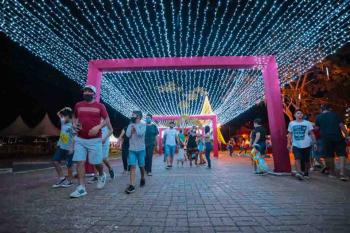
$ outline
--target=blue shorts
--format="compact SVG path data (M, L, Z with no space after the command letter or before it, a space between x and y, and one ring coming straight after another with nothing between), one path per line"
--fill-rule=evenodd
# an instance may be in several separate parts
M176 150L176 145L166 145L165 148L165 155L167 158L170 154L171 157L174 157Z
M198 149L201 153L202 152L205 150L205 146L203 144L199 144L201 145L198 145Z
M72 163L73 163L72 159L73 157L73 153L71 153L70 155L69 150L62 149L59 147L58 146L53 156L53 161L57 161L59 162L64 159L66 160L66 164L67 168L68 168L72 167Z
M139 167L144 167L145 165L145 160L146 152L145 150L139 151L133 151L129 150L128 159L128 165L131 166L136 166L137 163Z
M89 163L94 165L98 164L102 164L103 157L102 148L102 138L85 139L78 137L77 136L75 140L73 161L86 161L88 155L88 159Z
M110 146L110 142L109 140L107 141L103 144L102 143L102 147L103 159L104 159L108 158L109 154Z

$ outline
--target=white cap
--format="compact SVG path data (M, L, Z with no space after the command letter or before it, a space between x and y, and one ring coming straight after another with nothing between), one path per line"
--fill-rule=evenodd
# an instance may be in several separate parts
M83 89L83 90L88 89L92 90L96 95L96 87L92 85L85 85Z

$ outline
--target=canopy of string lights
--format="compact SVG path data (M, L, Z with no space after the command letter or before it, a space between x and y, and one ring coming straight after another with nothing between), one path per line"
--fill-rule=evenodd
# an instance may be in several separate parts
M284 85L298 73L302 73L346 43L350 41L350 0L288 1L274 0L268 1L254 0L222 1L186 0L181 1L171 0L105 0L79 1L57 0L53 1L35 0L22 1L12 0L3 2L3 19L0 27L8 37L59 70L69 78L82 85L86 82L88 60L96 59L163 57L224 56L275 55L279 66L280 84ZM203 70L193 69L175 70L121 71L103 74L101 99L128 117L131 109L138 109L152 114L163 115L194 115L200 113L206 97L210 101L213 111L218 117L219 123L224 124L264 99L263 82L260 70L207 69Z

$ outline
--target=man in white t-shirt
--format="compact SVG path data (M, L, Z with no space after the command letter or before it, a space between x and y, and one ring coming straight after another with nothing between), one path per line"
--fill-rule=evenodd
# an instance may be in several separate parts
M163 141L164 139L165 149L165 157L167 161L167 167L168 169L172 167L174 157L178 140L178 131L173 127L175 127L175 123L174 122L170 122L170 128L169 128L164 131Z
M296 177L300 180L308 176L308 172L310 167L310 156L312 143L316 147L315 140L315 136L313 132L313 127L312 123L308 121L303 119L303 113L299 108L294 112L295 120L290 122L288 128L288 149L293 152L295 159L297 172ZM301 169L301 165L302 163L306 164L304 170Z

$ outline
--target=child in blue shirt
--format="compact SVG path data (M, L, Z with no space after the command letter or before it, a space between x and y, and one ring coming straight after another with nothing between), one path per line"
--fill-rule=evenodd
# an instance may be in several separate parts
M60 138L57 144L57 148L53 156L53 160L54 164L58 177L57 183L52 186L53 188L64 187L68 187L72 185L72 178L73 180L72 171L73 145L74 132L73 128L72 121L73 112L71 108L67 107L62 109L56 114L59 116L61 124ZM65 159L68 173L67 177L64 176L60 162L63 159Z

